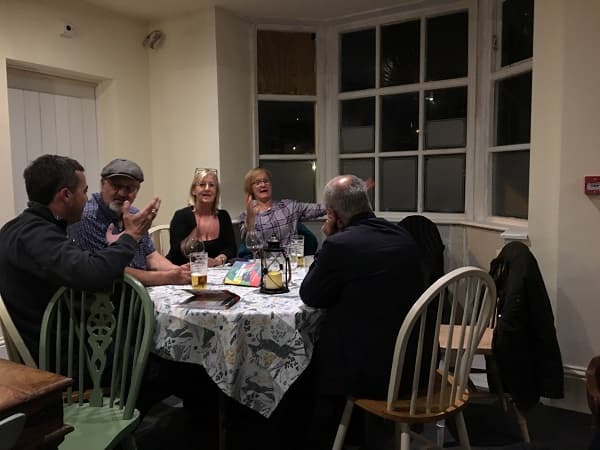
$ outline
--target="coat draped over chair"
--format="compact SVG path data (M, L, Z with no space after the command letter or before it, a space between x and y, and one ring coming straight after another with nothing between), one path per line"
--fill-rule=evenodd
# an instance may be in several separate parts
M497 320L492 344L500 374L505 390L510 393L519 409L525 410L535 405L541 396L551 398L562 398L564 393L563 366L555 329L553 312L543 279L535 257L526 245L519 242L511 242L504 247L498 256L491 263L490 273L495 281L498 293Z

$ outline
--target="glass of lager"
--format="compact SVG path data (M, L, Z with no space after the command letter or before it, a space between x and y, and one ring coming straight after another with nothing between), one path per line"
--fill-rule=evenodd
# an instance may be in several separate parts
M189 254L190 261L191 281L192 289L205 289L207 284L208 256L207 252L193 252Z
M297 265L297 267L305 267L304 256L304 235L294 235L292 238L292 245L294 249Z

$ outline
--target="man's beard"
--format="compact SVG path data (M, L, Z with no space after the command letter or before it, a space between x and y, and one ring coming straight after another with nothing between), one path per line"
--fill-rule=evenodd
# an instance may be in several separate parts
M109 209L115 213L120 216L122 214L123 210L123 203L124 202L112 200L108 205Z

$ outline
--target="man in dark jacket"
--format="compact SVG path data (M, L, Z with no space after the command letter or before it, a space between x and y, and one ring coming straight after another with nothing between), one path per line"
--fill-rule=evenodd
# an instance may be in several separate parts
M346 395L361 396L382 399L386 397L396 337L406 315L424 289L420 266L419 250L407 230L374 215L369 204L365 183L356 176L344 175L333 179L325 186L324 199L327 210L327 219L322 229L327 238L305 278L300 289L301 298L309 306L328 309L320 333L313 359L315 366L319 395L318 404L329 403L329 408L321 406L322 411L329 410L328 417L320 417L321 429L315 432L321 435L313 445L320 448L331 447L336 426L340 419ZM409 346L407 361L414 361L409 352L417 350Z
M0 231L0 293L15 324L35 360L38 358L39 336L43 313L54 292L63 285L82 290L96 291L110 288L114 280L118 279L134 254L138 241L151 225L161 202L156 198L136 214L124 214L125 231L114 244L94 254L79 249L66 235L66 226L80 220L87 200L87 185L83 167L76 161L67 157L55 155L43 155L32 162L23 172L30 205L19 216L5 224Z

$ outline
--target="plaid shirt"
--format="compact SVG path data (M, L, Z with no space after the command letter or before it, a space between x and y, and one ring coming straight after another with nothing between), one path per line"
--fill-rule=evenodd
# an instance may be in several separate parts
M257 231L261 230L265 243L274 233L284 246L289 243L293 235L297 233L297 225L299 221L321 217L326 214L326 209L323 205L312 203L304 203L288 199L283 199L274 203L272 208L267 211L257 213L255 223L255 227ZM246 230L245 220L246 218L245 210L240 216L242 237L245 236Z
M67 232L69 236L81 249L95 252L108 246L106 239L106 232L110 223L115 224L114 233L118 234L124 229L120 218L104 204L100 193L94 193L88 201L85 206L81 221L69 226ZM129 264L130 267L138 269L147 270L146 257L155 250L154 246L147 232L138 245L133 258ZM134 214L138 212L138 208L130 207L130 213Z

